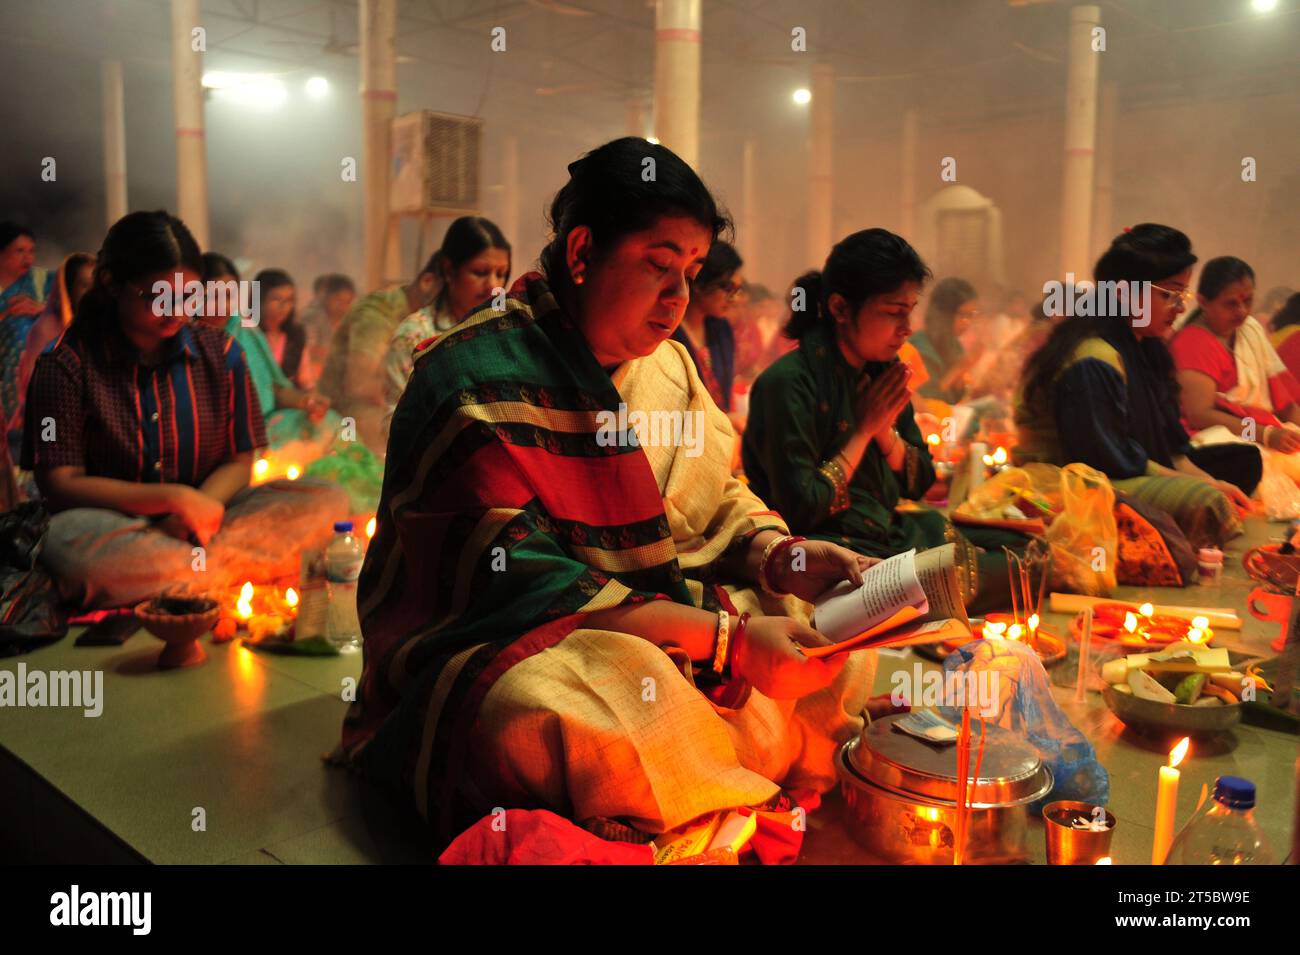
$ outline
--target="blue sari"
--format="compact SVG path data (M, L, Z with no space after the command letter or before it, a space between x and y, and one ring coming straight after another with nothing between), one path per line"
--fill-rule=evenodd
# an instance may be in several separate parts
M42 268L33 267L0 292L0 421L8 423L18 406L17 382L18 368L30 329L40 314L22 315L9 314L18 299L24 296L44 305L53 287L54 273Z

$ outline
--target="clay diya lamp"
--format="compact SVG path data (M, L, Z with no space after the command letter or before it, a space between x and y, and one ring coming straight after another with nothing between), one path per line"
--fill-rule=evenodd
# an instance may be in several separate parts
M219 620L221 611L218 602L207 597L171 596L165 595L141 602L135 609L135 614L145 629L166 644L157 661L158 669L181 668L200 664L207 658L197 639L210 630Z

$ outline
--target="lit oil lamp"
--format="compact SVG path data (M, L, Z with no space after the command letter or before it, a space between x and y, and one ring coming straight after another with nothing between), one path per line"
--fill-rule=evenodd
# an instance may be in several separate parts
M266 458L260 458L254 463L253 470L253 474L255 482L260 482L265 480L269 472L270 464Z
M295 465L290 465L286 471L286 477L291 481L296 480L300 477L301 473L300 469Z
M252 599L254 595L254 588L251 581L246 581L241 588L240 595L236 605L237 612L242 622L247 622L253 615Z

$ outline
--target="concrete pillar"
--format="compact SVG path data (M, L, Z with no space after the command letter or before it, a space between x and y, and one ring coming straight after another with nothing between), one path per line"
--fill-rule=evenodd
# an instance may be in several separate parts
M177 215L187 226L201 249L209 246L209 224L204 113L204 93L202 85L202 53L194 49L194 29L201 26L198 0L171 0L173 96L177 158Z
M519 223L519 143L517 134L510 133L504 136L502 141L501 164L502 193L501 200L502 213L501 221L497 223L508 241L516 249L520 247Z
M756 163L756 144L754 138L745 138L742 148L741 167L741 213L737 236L739 252L747 267L746 271L751 276L755 275L759 248L759 230L757 222L758 201L757 196L758 185Z
M915 242L916 218L916 193L919 129L919 115L916 107L909 107L904 110L900 143L901 161L899 188L900 201L899 220L900 234L910 242Z
M1092 235L1093 254L1099 256L1114 235L1117 230L1113 220L1114 200L1114 175L1116 151L1117 85L1113 80L1102 84L1099 126L1098 130L1095 201Z
M699 138L701 32L701 0L656 0L656 33L653 112L654 136L693 168L698 168Z
M628 98L625 102L625 117L626 135L644 138L648 132L646 125L645 108L645 101L643 97L638 96Z
M363 137L360 175L363 186L363 230L365 254L365 293L383 286L392 275L388 268L394 249L395 244L400 247L400 232L390 227L389 204L389 171L391 163L391 124L396 108L396 59L395 50L396 0L359 0L360 66Z
M1091 276L1091 218L1093 206L1093 187L1099 57L1092 49L1092 31L1100 22L1100 7L1093 5L1084 5L1071 8L1065 124L1061 224L1061 273L1073 272L1079 279Z
M128 212L126 169L123 78L121 61L103 61L101 67L103 143L107 225L110 226Z
M810 110L809 168L806 265L819 267L825 260L835 239L833 232L833 156L834 76L830 63L818 63L813 65Z

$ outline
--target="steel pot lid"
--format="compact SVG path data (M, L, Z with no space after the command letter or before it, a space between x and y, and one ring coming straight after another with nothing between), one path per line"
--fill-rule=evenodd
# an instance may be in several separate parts
M957 748L955 744L939 747L893 729L892 723L907 714L894 714L874 721L864 728L860 737L846 748L846 760L854 771L864 779L888 790L919 799L955 803L957 799ZM983 758L980 764L978 781L972 775L968 781L970 803L988 806L1014 805L1043 796L1045 784L1050 789L1051 774L1032 747L1009 731L993 726L986 726ZM972 728L972 747L970 770L973 775L979 750L977 725Z

